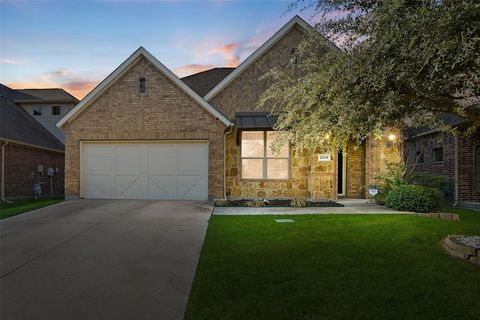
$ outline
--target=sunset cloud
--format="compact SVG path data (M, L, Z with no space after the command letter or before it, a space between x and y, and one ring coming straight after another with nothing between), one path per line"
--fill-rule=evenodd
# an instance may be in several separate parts
M64 84L51 82L52 83L40 82L17 82L7 83L7 87L8 86L14 89L23 89L46 88L61 88L65 90L77 98L81 99L93 89L100 81L72 81Z
M223 58L226 62L225 66L230 67L237 67L240 61L240 58L237 52L240 47L240 44L236 43L231 43L218 47L214 48L209 51L207 51L207 55L210 54L216 55L215 54L222 56Z
M174 69L173 68L173 72L179 77L182 77L214 68L215 68L215 65L203 64L189 64L187 65L181 66Z

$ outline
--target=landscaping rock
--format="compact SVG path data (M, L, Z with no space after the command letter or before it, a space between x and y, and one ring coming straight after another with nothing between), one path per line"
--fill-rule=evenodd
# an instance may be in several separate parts
M446 252L451 255L464 260L467 260L473 263L480 265L480 236L449 235L447 238L445 238L442 245Z

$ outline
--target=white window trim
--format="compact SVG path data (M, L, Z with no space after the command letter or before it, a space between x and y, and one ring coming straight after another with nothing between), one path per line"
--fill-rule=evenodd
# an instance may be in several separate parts
M267 151L268 146L267 141L267 132L276 132L273 130L245 130L241 131L240 148L240 160L239 164L240 170L240 176L241 180L248 181L257 181L261 180L276 181L285 181L291 179L291 144L288 145L288 157L267 157ZM243 132L263 132L264 150L264 157L242 157L242 146ZM288 160L288 169L287 178L267 178L267 163L269 159L277 159ZM252 159L263 160L263 177L259 178L243 178L243 167L242 160L244 159Z

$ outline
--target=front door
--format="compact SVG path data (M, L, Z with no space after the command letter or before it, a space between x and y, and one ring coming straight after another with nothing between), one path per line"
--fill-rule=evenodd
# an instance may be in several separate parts
M337 155L337 195L342 196L346 196L346 156L341 149L340 149Z

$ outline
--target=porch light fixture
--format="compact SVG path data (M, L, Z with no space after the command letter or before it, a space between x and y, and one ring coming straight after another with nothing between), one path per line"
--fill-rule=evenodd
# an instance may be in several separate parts
M397 138L395 134L391 133L393 134L389 134L388 136L388 140L392 142L396 141L396 137Z

